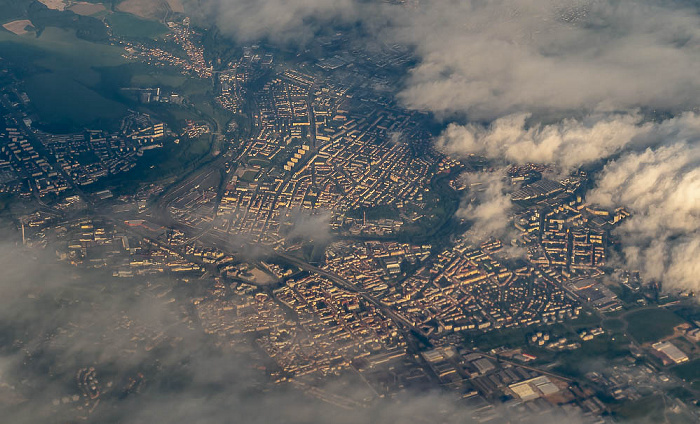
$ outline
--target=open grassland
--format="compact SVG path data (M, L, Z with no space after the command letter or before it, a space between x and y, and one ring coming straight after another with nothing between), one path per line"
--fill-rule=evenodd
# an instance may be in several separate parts
M676 366L672 369L673 373L677 375L680 378L688 382L695 383L700 383L700 358L692 361Z
M131 84L135 87L146 87L163 86L173 88L177 88L182 86L187 81L187 77L175 72L167 72L163 71L159 72L146 72L135 74L131 80Z
M122 0L117 3L115 10L131 14L145 19L158 20L162 20L174 13L178 13L185 14L185 9L182 0Z
M658 395L654 395L635 401L627 402L615 411L616 416L624 420L648 420L648 422L660 423L665 421L663 416L665 407L663 398Z
M0 0L0 23L6 23L14 20L27 19L27 7L30 1L31 0Z

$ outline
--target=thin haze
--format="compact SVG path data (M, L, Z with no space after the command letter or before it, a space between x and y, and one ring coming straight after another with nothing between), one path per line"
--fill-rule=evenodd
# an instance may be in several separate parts
M110 379L118 384L142 371L147 376L137 394L119 393L116 385L112 395L104 394L86 422L115 423L184 423L210 424L233 423L288 423L311 424L392 423L425 424L437 422L445 424L475 423L472 413L458 398L439 392L403 393L392 399L385 399L349 411L314 399L293 388L266 386L264 375L255 368L260 365L248 357L219 346L216 339L186 321L180 312L191 299L179 299L176 293L154 297L144 287L153 283L165 288L169 283L154 281L147 283L116 282L102 274L57 263L51 252L32 251L30 255L15 245L2 242L0 246L0 264L4 277L0 281L0 334L7 343L0 345L0 390L6 384L18 384L12 391L22 395L11 402L0 402L1 421L21 424L74 422L70 413L64 416L55 412L71 407L56 408L55 401L77 392L75 373L79 368L94 367L103 386ZM352 382L330 381L318 389L353 397L355 393L366 393L367 387ZM152 350L146 349L138 341L145 330L162 341ZM562 416L536 416L536 422L545 424L561 422ZM573 424L588 422L584 417L565 417ZM508 422L523 422L517 415ZM37 267L35 261L41 261L45 266Z

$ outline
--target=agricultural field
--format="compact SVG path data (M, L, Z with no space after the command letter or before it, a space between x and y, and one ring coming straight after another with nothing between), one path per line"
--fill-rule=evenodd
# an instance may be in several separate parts
M103 66L116 66L128 62L122 57L123 49L105 44L90 42L76 37L75 31L52 27L48 27L37 37L20 37L7 33L0 33L0 44L2 48L3 56L14 63L28 68L33 67L39 70L53 72L70 72L76 80L88 84L97 82L99 75L93 68Z
M116 5L116 10L132 14L147 19L163 19L169 12L184 13L184 8L181 0L123 0Z
M32 32L35 29L32 24L30 20L23 19L25 20L18 20L6 23L3 26L5 29L17 35L23 35L29 33L30 28Z
M106 11L105 5L101 3L78 2L72 5L68 10L69 10L79 15L88 16L93 16L102 12Z
M180 13L185 13L185 9L182 0L166 0L167 3L173 12Z
M159 72L146 72L134 74L131 79L131 85L137 87L144 87L163 86L173 88L179 88L189 79L177 72L168 72L159 70Z
M45 5L50 9L52 9L62 11L66 9L67 3L66 5L67 2L63 0L37 0L39 1Z
M110 25L115 36L135 38L139 39L148 38L152 39L165 34L168 32L168 28L164 25L156 21L143 19L128 13L119 12L115 12L108 15L106 19Z

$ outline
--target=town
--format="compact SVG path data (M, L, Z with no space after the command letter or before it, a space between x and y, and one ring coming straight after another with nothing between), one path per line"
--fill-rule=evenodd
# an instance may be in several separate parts
M335 54L323 60L290 59L262 45L246 45L237 57L218 61L207 52L198 29L185 18L167 22L169 32L162 45L114 37L126 60L178 71L184 77L212 84L212 104L234 117L222 128L215 119L182 119L178 128L143 110L129 110L115 130L92 128L60 135L39 129L33 103L7 61L1 59L0 193L20 199L24 206L12 214L19 249L53 251L59 263L73 269L105 272L114 281L148 282L143 289L156 302L166 300L185 327L201 329L218 347L249 355L275 385L287 385L342 408L364 407L379 398L394 398L413 390L440 389L469 407L478 422L500 422L502 409L537 420L550 414L584 418L592 422L612 422L622 407L658 395L679 416L699 419L697 380L685 382L680 366L700 359L700 322L670 312L693 303L693 292L666 293L656 282L641 279L637 270L618 268L612 257L620 246L614 230L632 215L624 208L608 210L585 200L592 177L582 170L561 176L547 164L512 165L502 174L512 206L501 224L507 234L476 238L468 232L471 218L455 216L458 209L485 188L466 177L497 171L498 167L483 157L453 158L434 148L425 113L406 110L377 88L392 85L389 69L408 62L408 51L394 46L375 56L359 51L351 58ZM129 192L123 182L148 163L149 156L201 139L220 141L209 157L183 174L139 184ZM74 370L75 390L52 402L54 409L80 406L80 415L87 418L109 392L137 392L149 375L136 373L117 387L102 382L99 363ZM114 322L115 331L135 334L119 353L148 351L179 341L124 315ZM192 101L187 95L156 86L123 88L143 107L179 107ZM631 317L641 312L669 319L670 327L647 340L639 337ZM360 380L361 395L331 390L323 382L338 375ZM613 352L610 367L581 371L575 364ZM679 387L678 396L663 394L667 387ZM330 47L343 41L339 40L321 40ZM89 324L77 322L74 332Z

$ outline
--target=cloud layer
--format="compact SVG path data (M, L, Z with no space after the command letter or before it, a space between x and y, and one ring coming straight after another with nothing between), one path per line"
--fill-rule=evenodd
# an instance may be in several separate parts
M551 124L543 124L529 119L530 114L516 114L497 119L487 126L476 124L450 124L436 141L436 147L448 154L465 156L471 154L475 154L494 159L504 159L512 163L552 163L568 170L609 158L626 150L644 148L696 137L700 130L700 117L693 113L684 113L674 118L653 122L643 119L640 114L632 112L628 114L606 114L590 115L582 119L563 119Z
M423 4L420 8L412 9L396 22L395 33L397 39L414 45L420 62L410 73L407 86L399 96L409 107L431 111L444 116L466 116L471 120L491 120L515 113L555 114L580 113L581 109L597 112L627 110L639 107L678 111L696 106L700 87L695 70L700 62L700 19L695 10L684 8L677 3L647 1L619 2L608 0L527 0L514 3L502 0L485 2L481 1L442 0Z
M284 44L303 44L311 39L316 31L329 22L355 22L363 16L371 16L365 13L357 0L333 0L329 1L311 0L206 0L199 3L199 10L210 19L213 19L217 26L223 33L234 37L237 41L248 42L267 39Z
M687 289L700 293L700 260L700 152L700 133L696 133L694 138L639 152L629 153L610 163L605 167L597 186L589 196L589 200L608 206L627 206L634 214L617 232L623 237L623 252L629 265L643 271L646 277L663 283L668 288Z
M507 1L447 0L412 2L411 6L389 5L385 2L366 0L204 0L198 2L205 15L213 19L222 32L244 43L265 38L282 43L305 43L319 30L329 28L332 23L361 23L381 41L406 44L414 47L417 64L410 72L399 98L410 108L432 111L438 115L466 117L472 121L489 121L513 114L527 113L559 117L574 114L620 112L638 108L676 111L689 110L698 105L700 82L695 71L700 63L700 16L688 3L648 0L621 2L610 0L525 0L515 3Z
M608 115L588 118L583 121L567 119L552 124L546 125L535 122L527 125L528 114L516 114L497 119L487 127L476 124L460 125L451 123L437 141L437 147L446 153L460 155L475 154L495 159L502 158L515 163L555 163L565 168L573 168L605 158L618 152L636 139L640 138L656 128L652 123L641 123L641 117L637 115Z
M509 218L512 206L511 198L505 180L505 173L502 169L489 173L474 173L464 174L465 181L469 188L466 196L456 213L457 217L463 218L471 222L471 227L466 236L480 242L489 237L505 237L511 227Z

